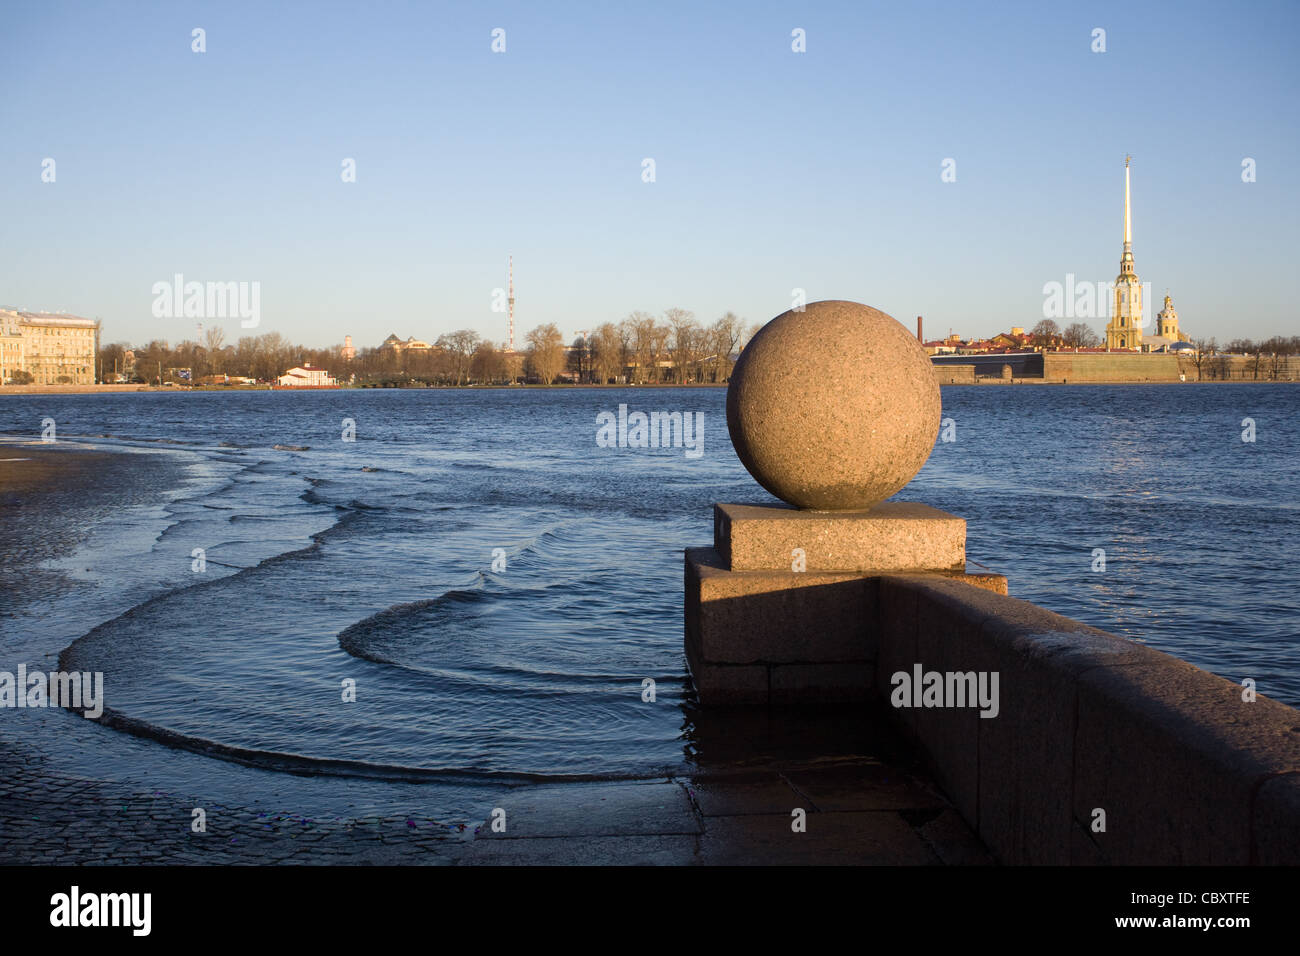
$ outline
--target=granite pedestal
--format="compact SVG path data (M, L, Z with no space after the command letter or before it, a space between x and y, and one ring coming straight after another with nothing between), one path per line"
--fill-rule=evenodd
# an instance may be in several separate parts
M685 640L688 662L702 705L797 705L864 701L872 694L877 648L877 588L881 574L918 573L952 578L1005 595L1007 589L1004 575L965 573L965 521L919 503L885 502L867 511L813 512L780 505L715 504L715 547L685 550Z

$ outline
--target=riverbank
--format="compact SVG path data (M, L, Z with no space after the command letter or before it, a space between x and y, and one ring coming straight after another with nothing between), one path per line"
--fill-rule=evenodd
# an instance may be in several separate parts
M579 385L564 383L551 385L529 384L505 385L426 385L422 384L395 386L371 385L316 387L225 386L163 386L135 384L130 385L0 385L0 396L11 395L104 394L149 392L180 393L201 392L205 393L298 392L441 391L557 391L586 389L597 390L613 390L631 388L665 388L695 390L704 389L726 389L726 383L674 383L609 385L589 383Z
M5 501L8 496L40 491L54 492L60 487L71 483L82 486L87 484L94 468L119 457L101 452L83 451L79 454L66 454L52 451L50 443L35 441L0 445L0 501L11 506L16 500Z
M483 783L475 788L470 813L440 814L441 785L358 778L325 771L303 775L268 770L112 730L69 711L0 710L0 864L604 864L746 864L819 863L917 865L989 863L986 851L882 718L856 709L774 721L765 714L698 714L687 704L679 717L695 727L694 746L709 753L678 772L558 783ZM2 671L50 669L62 648L100 622L88 619L54 631L42 645L25 638L26 626L72 588L93 588L99 555L76 549L98 524L125 521L122 502L150 505L161 503L183 477L172 453L116 452L63 441L0 444L0 551L5 583L0 615L8 639ZM211 635L211 618L174 622L168 645L192 631ZM88 577L74 579L46 565L74 553ZM121 690L110 671L103 686L109 708ZM129 617L169 595L161 593L135 608L105 609ZM177 655L165 667L184 672L193 661ZM186 574L174 592L204 588ZM154 548L130 561L166 560ZM504 811L505 832L492 829L496 809ZM126 667L145 665L137 649ZM791 826L801 809L804 828Z
M1089 381L1047 380L1040 378L1018 378L1006 379L987 377L964 382L952 381L940 381L940 386L1005 386L1022 385L1045 386L1132 386L1136 385L1153 386L1222 385L1247 386L1254 385L1291 385L1300 384L1300 380L1281 380L1275 381L1257 380L1213 380L1197 381L1190 379L1186 381L1153 381L1143 380L1121 381Z
M149 391L176 391L176 388L163 388L138 384L55 385L33 385L0 385L0 395L51 394L96 394L131 393Z
M175 488L182 479L181 466L169 456L103 451L72 442L15 441L11 439L0 443L0 621L22 616L81 585L53 563L73 555L93 526L129 508L161 502L163 489Z
M606 385L588 383L580 385L566 384L544 385L481 385L463 386L441 385L379 386L348 386L326 389L269 388L265 386L236 386L164 387L141 385L56 385L0 386L0 397L26 395L100 395L144 392L178 394L193 393L241 393L275 391L279 393L314 392L450 391L461 392L506 391L559 391L641 389L678 389L691 390L726 389L726 384L697 383L677 384ZM1275 385L1300 384L1300 380L1250 380L1160 381L1138 380L1094 381L1046 380L1042 378L1011 378L980 377L970 381L940 381L941 386L984 386L1009 385L1070 386L1149 385L1172 386L1199 385Z

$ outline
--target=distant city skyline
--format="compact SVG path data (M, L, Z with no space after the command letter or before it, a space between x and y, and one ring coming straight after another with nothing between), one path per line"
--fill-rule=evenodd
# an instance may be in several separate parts
M1263 339L1297 332L1294 296L1283 277L1293 272L1300 205L1296 4L1154 4L1045 9L1027 3L983 9L947 3L905 8L659 5L631 10L513 4L445 9L232 5L209 9L143 4L118 9L57 3L0 10L0 47L10 56L0 114L12 146L0 159L0 299L14 308L101 318L104 342L196 339L195 319L155 317L153 287L178 275L203 283L258 283L261 315L254 328L233 317L203 317L230 341L272 331L303 345L375 347L391 332L426 340L466 327L499 344L507 338L507 312L496 310L513 255L516 343L533 327L554 322L567 338L638 310L691 309L704 324L731 310L752 325L789 309L793 296L863 300L910 326L923 314L928 335L986 336L1041 320L1047 282L1113 282L1120 231L1115 189L1125 156L1133 155L1133 251L1157 302L1170 290L1193 337ZM493 52L495 28L504 29L504 52Z

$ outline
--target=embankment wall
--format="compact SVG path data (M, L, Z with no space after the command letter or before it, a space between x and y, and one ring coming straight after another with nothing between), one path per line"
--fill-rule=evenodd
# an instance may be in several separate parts
M925 671L998 673L999 709L996 717L981 717L978 707L889 708L923 752L954 805L1002 862L1012 864L1188 865L1300 864L1300 711L1262 696L1243 700L1243 687L1144 645L1091 628L1018 599L932 576L885 576L878 579L866 658L872 659L876 696L888 702L895 688L892 675L922 666Z
M935 377L939 384L975 384L975 365L934 365Z
M1153 355L1134 353L1085 353L1049 352L1044 355L1043 380L1049 382L1170 382L1179 380L1179 361L1176 355Z
M1207 355L1201 361L1199 370L1195 358L1191 356L1179 356L1180 369L1188 381L1241 381L1245 382L1300 381L1300 356L1285 356Z

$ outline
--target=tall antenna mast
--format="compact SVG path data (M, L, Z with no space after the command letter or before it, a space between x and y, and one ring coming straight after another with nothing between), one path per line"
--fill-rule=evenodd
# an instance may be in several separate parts
M513 260L511 255L509 258L509 281L508 302L509 308L508 347L508 351L514 352L514 306L515 300L513 288Z

